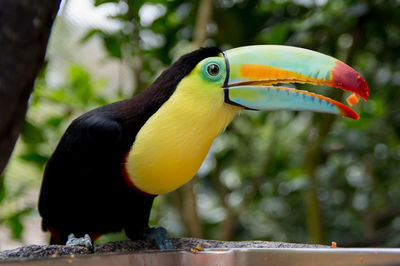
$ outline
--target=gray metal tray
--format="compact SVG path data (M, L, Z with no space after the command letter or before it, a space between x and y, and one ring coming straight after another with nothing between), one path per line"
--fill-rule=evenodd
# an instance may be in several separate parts
M2 265L11 265L15 266L22 265L69 265L101 266L106 265L122 266L151 265L176 266L180 265L223 266L247 265L251 266L264 265L278 265L282 266L289 265L384 265L400 265L400 249L394 248L266 248L254 248L250 249L244 248L232 248L230 249L207 249L204 251L194 253L186 251L146 252L141 252L118 254L96 255L74 255L55 258L40 259L0 263Z

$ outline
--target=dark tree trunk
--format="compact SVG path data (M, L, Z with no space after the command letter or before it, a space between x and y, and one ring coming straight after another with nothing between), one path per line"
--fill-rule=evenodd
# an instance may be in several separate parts
M43 63L51 28L59 7L60 0L1 0L0 3L0 174L2 173L13 149L17 138L24 124L25 116L29 97L32 91L35 79Z

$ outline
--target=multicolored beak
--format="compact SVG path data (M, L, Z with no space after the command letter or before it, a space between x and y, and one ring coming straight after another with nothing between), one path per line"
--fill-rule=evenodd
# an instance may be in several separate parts
M231 104L241 106L247 109L260 110L301 110L337 114L359 120L359 115L345 105L327 97L306 91L276 86L272 86L281 83L306 83L316 85L325 85L342 89L353 93L346 101L351 105L357 103L360 96L367 101L369 94L368 86L360 74L344 63L334 58L320 53L305 49L287 46L267 45L249 46L228 50L223 53L226 61L227 76L224 84L225 102Z

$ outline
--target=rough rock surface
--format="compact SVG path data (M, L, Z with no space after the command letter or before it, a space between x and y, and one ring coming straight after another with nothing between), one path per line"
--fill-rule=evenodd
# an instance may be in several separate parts
M206 249L215 248L325 248L329 246L318 245L296 244L279 242L257 241L231 241L231 242L211 240L206 240L191 238L172 238L171 241L175 249L180 250L188 250L195 249L199 243L201 247ZM80 246L43 245L31 245L0 252L0 261L5 261L20 260L65 256L75 254L90 254L92 253L88 248ZM157 248L152 241L123 241L119 242L111 242L94 246L94 254L115 253L121 253L128 252L157 250Z

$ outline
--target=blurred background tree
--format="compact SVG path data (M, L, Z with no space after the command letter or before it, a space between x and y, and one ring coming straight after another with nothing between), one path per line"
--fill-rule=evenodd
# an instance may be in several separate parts
M0 248L8 247L4 239L12 237L14 245L46 241L45 235L38 235L40 230L36 204L43 168L65 129L73 118L94 107L135 95L149 85L157 75L179 56L199 46L217 46L223 49L254 44L282 44L302 47L328 54L346 62L362 73L370 88L370 99L366 102L361 101L355 108L361 117L359 122L328 115L286 111L263 113L249 111L236 118L224 133L216 139L210 152L193 182L177 191L157 198L151 217L151 224L167 227L171 236L194 236L209 239L238 240L258 239L263 240L330 244L334 240L341 246L400 246L400 108L400 2L395 0L384 1L264 0L133 1L97 0L90 2L95 8L110 16L99 25L92 22L81 25L71 16L74 0L65 1L57 19L47 56L48 63L38 78L24 130L7 170L0 194ZM318 87L319 92L339 100L347 96L337 90ZM106 237L99 241L124 238L121 234ZM316 90L311 86L305 86L309 90Z

